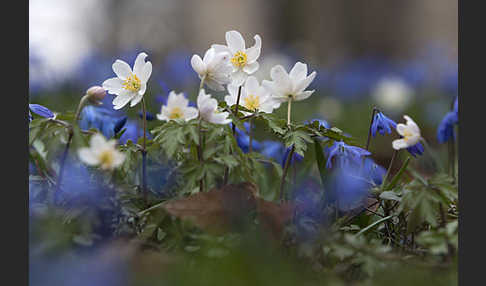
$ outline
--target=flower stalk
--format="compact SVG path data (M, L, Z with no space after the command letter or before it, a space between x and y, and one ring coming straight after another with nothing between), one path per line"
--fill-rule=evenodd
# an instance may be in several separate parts
M387 178L388 178L391 171L391 169L399 151L400 150L395 150L393 154L388 168L384 178L383 177L382 186L383 189L386 184Z
M141 103L142 101L143 125L143 134L142 151L141 149L142 155L142 188L144 199L146 205L148 201L147 196L148 196L147 189L146 180L147 182L146 175L146 163L147 159L146 157L147 153L146 148L146 131L147 127L146 116L146 107L144 98L142 98Z
M289 97L288 104L288 108L287 121L287 125L290 126L291 118L291 109L292 97Z
M279 197L280 201L283 201L284 196L284 192L285 180L290 164L290 162L292 159L293 154L295 150L295 146L293 144L291 148L291 149L286 158L283 172L280 187L280 193Z

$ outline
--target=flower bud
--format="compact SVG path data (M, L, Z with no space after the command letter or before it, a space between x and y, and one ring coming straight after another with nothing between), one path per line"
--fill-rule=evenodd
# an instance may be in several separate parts
M94 87L90 87L86 92L90 101L97 103L100 101L102 101L105 96L106 96L106 92L105 89L99 86L92 86Z

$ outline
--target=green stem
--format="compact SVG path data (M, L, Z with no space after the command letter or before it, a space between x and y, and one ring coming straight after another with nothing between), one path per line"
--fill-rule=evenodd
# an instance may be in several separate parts
M86 104L89 97L89 95L85 94L81 99L76 111L75 116L75 122L77 122L79 118L81 112L83 108Z
M145 101L143 97L142 100L142 104L143 120L143 136L142 155L142 187L145 205L149 201L147 200L148 192L147 194L146 175L146 157L147 153L146 148L146 128L147 130L146 124L147 126L146 119L146 110Z
M252 134L253 121L251 117L249 120L249 153L252 153L253 152L252 143L253 139Z
M197 155L198 153L198 159L201 165L202 168L204 163L202 151L203 146L203 137L201 129L201 119L200 117L198 123L198 127L199 143L198 150ZM200 192L203 192L204 190L204 178L201 178L199 182L199 186Z
M393 164L395 159L396 158L399 151L400 150L395 150L392 156L388 169L384 178L383 179L381 187L383 188L386 184L386 181L389 176Z
M372 125L374 121L374 119L375 113L379 111L376 107L373 107L371 119L369 127L368 136L366 145L365 149L368 150L370 145L372 133Z
M360 231L354 236L358 236L362 234L370 229L375 226L393 217L393 215L389 215L371 224Z
M291 149L286 158L280 186L280 193L279 198L281 202L283 199L284 188L285 184L285 180L292 158L295 148L295 147L296 146L292 145Z
M242 85L240 85L238 91L237 99L236 103L235 112L235 117L239 116L238 115L239 105L241 94L242 89ZM234 137L236 133L236 126L233 122L232 127L232 131Z
M291 107L292 97L289 97L288 104L288 108L287 121L287 125L290 125L291 119Z

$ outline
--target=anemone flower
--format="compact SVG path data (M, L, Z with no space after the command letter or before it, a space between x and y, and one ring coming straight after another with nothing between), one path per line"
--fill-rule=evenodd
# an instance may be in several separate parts
M197 101L197 105L199 112L200 118L211 123L218 124L229 124L232 120L228 118L229 112L218 112L218 103L216 99L212 98L210 94L205 93L204 89L201 89L198 96Z
M411 147L418 143L421 137L420 130L417 124L408 116L404 115L405 120L406 118L406 124L399 123L396 127L396 131L404 138L397 139L392 142L392 145L395 150L398 150Z
M198 115L198 109L189 106L189 100L185 97L183 93L178 94L174 91L170 91L168 99L167 104L162 106L161 113L157 114L157 119L164 121L168 121L176 119L183 119L186 121L196 118Z
M240 100L240 105L253 112L260 111L267 113L272 113L274 109L280 107L280 102L275 101L271 96L269 92L262 86L258 82L255 76L249 76L246 81L244 85L241 89ZM239 87L233 84L229 84L228 89L229 95L225 96L225 102L230 106L236 105L237 100ZM243 115L250 115L252 112L242 111Z
M103 135L98 133L93 135L90 139L90 146L81 148L78 150L78 154L81 161L88 165L93 166L100 166L104 170L111 170L120 166L123 162L125 158L125 155L117 150L116 149L116 140L111 140L107 141Z
M113 63L112 68L117 77L111 78L104 81L102 85L104 89L113 94L117 95L113 101L114 109L120 109L130 102L130 107L133 107L141 101L146 90L147 82L151 75L152 71L152 65L150 61L145 61L147 54L142 51L136 58L133 69L125 62L118 59Z
M207 50L202 59L199 55L193 55L191 59L191 65L194 70L198 75L201 80L210 88L216 91L223 91L225 85L231 82L230 75L231 71L231 67L227 61L229 57L229 54L225 52L216 52L215 48L211 48Z
M226 45L213 44L212 47L218 52L225 52L231 55L230 61L232 68L231 76L233 85L240 86L244 83L247 77L257 71L259 67L257 60L259 58L261 50L261 39L259 35L254 35L255 45L249 48L246 48L246 44L244 39L238 31L232 30L225 33Z

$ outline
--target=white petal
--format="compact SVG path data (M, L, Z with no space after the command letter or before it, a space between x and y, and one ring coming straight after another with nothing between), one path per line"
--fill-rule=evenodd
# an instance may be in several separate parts
M196 108L192 107L188 107L185 109L184 116L186 121L188 121L197 117L198 115L198 110Z
M206 68L205 65L199 55L193 55L191 59L191 65L194 70L200 75L204 74L206 72Z
M397 139L392 142L393 149L394 148L396 150L405 149L403 148L408 148L409 146L405 140L403 139Z
M248 64L243 67L243 71L248 74L252 74L257 71L259 67L259 63L255 61L255 62Z
M224 52L220 52L222 53L215 53L213 57L211 59L207 64L207 69L212 72L218 72L225 68L225 65L229 67L229 54Z
M81 161L89 165L97 165L99 162L98 158L93 154L89 148L87 148L83 147L85 148L80 148L78 151L78 155Z
M248 94L257 95L259 91L260 86L257 79L253 76L249 76L246 80L245 84L245 88L246 94Z
M232 81L232 84L239 86L243 84L245 81L247 77L247 75L245 72L241 71L237 71L231 74Z
M136 74L139 75L140 80L142 83L146 83L150 77L152 72L152 66L151 62L146 62L140 74Z
M141 75L145 65L145 59L148 55L146 53L142 52L137 55L133 68L133 73L140 77L140 75Z
M113 168L116 168L120 166L123 162L125 158L125 154L124 154L121 152L115 151L114 157Z
M228 48L231 50L232 54L234 54L239 51L245 51L245 42L241 34L237 31L232 30L234 31L228 31L225 36Z
M140 87L140 89L137 94L143 96L146 90L147 85L145 84L147 83L142 83Z
M205 82L204 82L206 86L207 86L211 89L217 91L222 91L224 90L224 86L219 83L219 82L214 80L211 78L206 78Z
M405 132L405 130L409 129L408 128L405 124L399 123L398 125L397 123L396 129L397 133L403 136Z
M116 60L114 64L113 62L112 68L115 73L120 79L125 80L132 74L132 71L129 65L125 62L121 60Z
M139 103L142 99L143 98L143 94L137 94L136 96L132 98L130 103L130 107L132 107Z
M216 53L214 49L212 48L208 49L205 53L203 58L203 62L207 65L208 63L212 61Z
M116 77L105 80L102 85L102 87L110 93L114 94L119 92L123 87L123 81L117 77Z
M166 117L164 114L164 112L160 112L162 113L156 114L156 118L159 120L164 121L168 121L167 115ZM163 110L166 107L162 107Z
M404 117L407 121L407 125L411 130L414 134L420 134L420 130L418 126L408 115L404 115Z
M247 58L248 62L251 63L252 63L258 59L260 55L261 51L261 39L259 35L255 35L254 37L255 41L255 45L251 47L246 50Z
M306 99L311 96L314 92L316 90L313 90L309 91L304 91L295 95L293 99L293 100L298 101Z
M316 76L316 72L314 71L307 77L302 80L295 82L294 91L296 92L300 92L304 90L308 87L315 77Z
M273 67L272 68L270 72L271 79L277 83L275 84L289 84L290 86L290 79L287 73L283 67L284 66L278 65L277 65Z
M289 74L289 77L294 81L299 81L305 79L305 78L307 75L307 65L303 63L299 62L297 62L291 70Z
M214 44L210 47L213 48L217 53L224 52L231 53L230 49L226 46L224 45Z
M107 143L104 137L104 136L99 133L95 133L97 134L92 135L90 139L90 145L93 149L93 147L97 148L100 147L104 147L106 144Z
M219 113L213 113L211 117L210 118L209 122L216 124L227 124L231 122L232 120L228 118L229 113L227 112L223 112Z
M124 90L116 97L115 97L113 101L114 109L120 109L122 108L133 98L134 94L130 92Z

